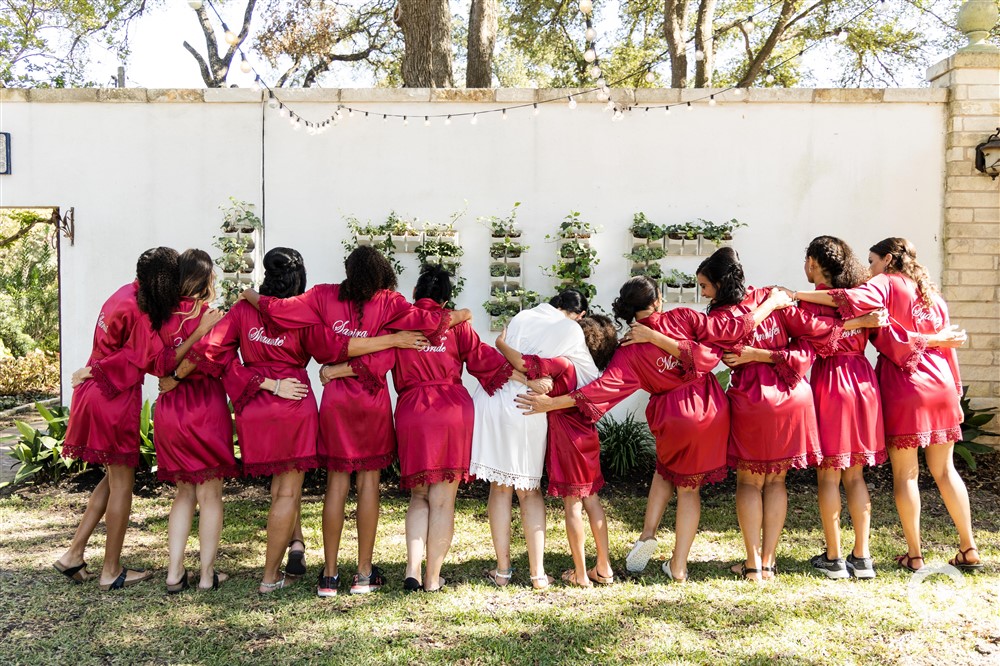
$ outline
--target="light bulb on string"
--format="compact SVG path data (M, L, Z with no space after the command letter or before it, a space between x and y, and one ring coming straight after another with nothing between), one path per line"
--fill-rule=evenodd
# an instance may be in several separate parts
M596 59L596 51L592 48L588 48L583 55L584 60L588 63L593 63Z
M353 118L354 116L354 110L350 108L348 110L348 118Z
M741 97L743 93L743 89L739 87L735 87L730 90L733 97Z
M647 71L644 76L644 80L648 83L653 83L655 80L655 76L654 72L650 71Z
M606 110L612 111L617 109L617 107L614 101L609 99L606 106Z
M765 77L765 82L768 84L773 84L776 80L774 75L773 74L769 72Z
M752 15L744 21L744 28L748 33L752 32L755 28L755 24Z
M250 73L252 68L250 64L245 55L241 55L241 59L240 70L244 73Z
M597 33L596 29L592 27L588 27L585 32L585 38L587 42L594 42L596 39Z
M703 61L705 57L705 54L703 50L697 49L699 50L696 50L694 55L696 61Z
M602 87L596 94L597 100L603 102L609 100L609 96Z
M612 117L612 122L618 122L624 119L623 113L620 108L616 108Z
M430 127L431 123L429 116L425 116L424 119L424 126Z
M836 42L843 43L847 41L849 34L846 29L841 28L836 35Z
M711 106L716 106L716 101L715 96L713 93L709 98L708 105Z
M200 9L203 5L203 0L188 0L188 4L191 9L196 10Z
M576 108L577 106L577 101L572 96L568 96L570 97L567 97L568 101L568 108L572 110Z
M606 87L606 80L603 78L599 78L596 82L596 86L600 88L602 88Z
M403 118L403 123L401 123L405 126L409 126L407 125L409 124L408 117L404 115Z
M539 103L534 103L533 106L533 114L534 116L538 116L540 112L540 108L538 104Z
M502 120L506 121L508 117L507 114L507 109L503 109L502 111L501 118Z
M451 115L448 115L444 122L445 125L450 125L451 123Z
M292 119L291 123L293 131L299 131L303 128L302 127L301 123L296 119Z
M579 0L579 9L584 15L588 15L592 13L593 9L593 4L592 0Z
M238 36L226 27L223 23L224 34L224 38L227 44L233 46L237 44L239 40Z
M591 76L596 79L600 77L602 73L600 66L595 64L590 70Z
M665 116L669 116L671 112L671 109L669 105L664 107L664 114Z
M255 76L255 78L251 86L251 89L256 92L260 92L262 90L260 78Z
M279 110L278 112L280 117L285 118L289 116L288 108L283 105L279 103Z
M693 108L691 103L690 101L686 103L686 110L690 112L691 110L692 112Z
M269 108L273 109L277 108L279 104L278 100L274 97L270 96L267 103Z
M388 118L386 114L383 114L382 119L383 123L387 122Z
M478 115L477 113L473 113L472 117L470 120L470 125L476 125L478 122Z

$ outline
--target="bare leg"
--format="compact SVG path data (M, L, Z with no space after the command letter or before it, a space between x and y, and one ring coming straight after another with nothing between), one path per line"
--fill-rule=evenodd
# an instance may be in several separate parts
M432 591L439 588L441 579L440 575L443 562L451 546L454 529L455 500L460 481L453 481L432 484L429 489L429 518L427 540L427 563L424 590Z
M539 489L522 490L518 489L517 493L519 501L522 524L524 530L528 556L530 577L536 578L545 575L544 566L545 524L546 520L544 499ZM537 587L543 587L547 585L536 580L531 582Z
M763 492L763 532L762 565L775 567L777 546L785 522L787 511L787 491L785 483L786 472L774 474L766 474Z
M925 457L930 471L935 480L944 503L957 529L959 536L959 549L964 550L976 547L972 528L969 498L966 486L954 467L953 460L954 443L931 445L924 449ZM979 561L975 555L970 554L967 561L974 563Z
M664 514L666 508L673 495L674 485L669 481L665 479L658 473L654 473L649 493L645 512L643 529L639 539L643 541L654 538Z
M818 486L818 499L820 514L826 545L826 557L831 560L841 558L841 550L840 535L841 525L840 521L841 505L840 485L842 473L840 469L819 468L817 472ZM845 488L847 483L845 474Z
M489 523L497 560L496 571L501 572L510 571L511 565L510 553L513 487L491 483L490 492L487 506ZM498 581L507 581L502 578Z
M588 515L591 529L595 542L597 553L595 572L600 576L611 577L613 573L610 558L609 537L605 511L597 494L593 494L583 499L583 505Z
M271 503L267 524L267 543L263 579L262 583L274 583L280 579L279 571L287 545L292 540L300 500L304 475L304 471L292 470L273 477L271 484Z
M765 478L764 474L757 474L744 470L737 470L736 508L738 521L744 540L746 552L745 564L747 569L756 569L759 573L761 566L761 533L763 518L763 507L762 492ZM751 575L751 579L760 580L760 573ZM739 566L733 569L739 572Z
M583 504L579 497L563 497L567 536L574 565L574 579L577 586L590 587L591 583L587 573L585 550L585 538L582 512Z
M344 522L345 506L348 493L350 489L350 474L329 470L327 478L327 486L324 501L322 524L325 562L323 575L327 577L338 576L338 556Z
M405 532L407 556L407 563L404 575L405 578L415 578L418 582L422 581L421 568L428 537L429 507L428 502L428 485L418 485L411 490L411 495L405 521Z
M920 523L921 502L918 484L919 469L918 464L918 453L916 448L897 448L889 447L889 453L892 467L894 495L897 509L907 546L907 554L912 558L921 556Z
M844 470L842 478L847 500L847 504L855 534L855 542L852 551L855 557L870 557L869 543L871 516L871 504L870 497L864 477L863 465L857 465Z
M199 589L207 589L213 586L213 575L217 573L215 566L223 522L224 509L222 500L223 484L223 479L217 478L205 482L196 486L195 490L199 506L199 541L201 578L199 584ZM228 578L223 574L217 574L220 581Z
M168 518L168 544L169 562L167 571L166 584L173 585L180 583L185 570L184 563L187 542L195 512L196 500L195 488L191 483L177 483L174 500Z
M358 572L367 575L371 573L379 516L379 488L380 470L357 471L356 486L358 500L357 515L358 545Z
M105 513L106 536L105 557L99 582L103 584L111 584L121 573L121 554L131 509L134 480L134 468L118 465L108 465L106 469L109 486L108 504ZM130 572L128 580L147 577L143 574Z
M109 495L109 482L106 474L92 492L88 500L86 509L79 525L67 550L57 561L65 568L78 566L84 562L86 545L97 526L103 518L108 505Z
M684 579L687 575L687 562L700 520L701 501L700 496L700 488L692 488L678 487L675 533L675 545L673 554L671 558L671 572L675 579Z

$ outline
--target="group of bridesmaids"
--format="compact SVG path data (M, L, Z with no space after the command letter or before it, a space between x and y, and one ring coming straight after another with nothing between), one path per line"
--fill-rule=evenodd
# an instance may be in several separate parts
M510 583L512 497L518 495L533 588L553 583L544 568L545 506L540 487L544 469L548 494L563 498L573 567L561 575L567 585L587 587L614 583L606 519L597 493L603 485L596 422L611 408L641 388L651 396L645 413L656 442L656 462L642 532L624 561L628 572L642 572L657 549L656 531L675 490L677 501L674 551L661 567L672 580L683 581L700 517L700 488L737 470L736 511L747 555L732 571L752 581L776 576L776 552L787 509L785 475L790 468L816 467L826 548L811 561L828 578L875 577L869 546L870 502L862 468L892 460L895 497L908 548L896 561L913 572L922 567L917 448L921 448L959 534L959 551L951 563L963 569L979 569L967 492L953 465L953 444L961 435L960 382L954 350L966 337L948 322L947 309L906 239L888 238L869 249L870 276L844 241L821 235L806 250L805 272L815 291L749 287L735 251L724 247L703 262L696 273L708 313L678 307L664 312L656 282L641 276L626 281L612 307L616 320L630 326L621 342L610 318L589 314L585 297L571 290L516 316L493 347L477 338L467 310L449 310L452 282L441 267L423 266L410 304L398 291L393 267L373 248L360 247L347 256L345 281L306 288L306 270L297 251L278 247L267 253L259 292L248 289L224 317L212 307L215 277L210 257L201 250L150 249L139 258L136 281L119 289L101 308L90 361L73 376L74 393L63 455L106 466L69 548L54 567L77 583L92 577L83 558L87 542L103 516L108 530L99 588L116 590L149 579L152 573L122 567L121 554L138 460L141 389L145 373L161 377L155 435L159 478L177 487L169 518L167 592L217 588L227 577L214 568L223 519L222 480L242 474L272 477L261 593L273 593L305 575L305 548L299 517L304 471L319 467L328 470L322 517L324 564L318 575L317 595L334 597L340 587L339 550L353 473L357 497L358 558L350 593L368 593L387 584L373 560L378 520L380 471L399 459L402 487L412 493L406 519L407 560L403 591L436 591L446 585L440 570L452 542L458 485L476 478L490 482L488 516L498 562L483 574L498 587ZM183 556L197 506L199 510L200 577L187 574ZM845 486L856 542L845 559L840 545L840 483ZM305 369L311 358L320 363L323 387L318 409ZM597 547L595 567L586 565L584 511ZM712 373L721 362L733 370L726 392ZM242 465L235 460L228 398L233 408ZM473 396L462 385L463 368L480 382ZM880 354L874 371L863 354L870 341ZM391 373L398 398L393 412L386 377Z

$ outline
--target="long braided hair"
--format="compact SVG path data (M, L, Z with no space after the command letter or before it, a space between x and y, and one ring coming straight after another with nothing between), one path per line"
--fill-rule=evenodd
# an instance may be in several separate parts
M891 237L883 240L870 247L869 251L881 257L892 256L885 272L892 273L897 273L907 276L916 283L918 293L924 305L929 308L933 306L931 294L937 291L936 286L932 283L926 270L916 259L917 254L914 245L904 238Z
M397 286L397 277L390 263L379 251L369 246L362 246L353 250L345 260L346 279L340 284L338 299L352 303L357 311L358 329L362 329L363 307L381 289L395 290Z
M846 242L838 238L830 236L819 236L812 240L806 250L806 256L815 260L819 266L830 279L830 287L840 289L856 287L864 283L866 279L867 273L863 265Z
M178 270L178 253L174 249L162 246L146 250L138 259L136 269L136 277L138 281L137 301L139 309L149 317L154 330L159 330L177 306L180 300Z

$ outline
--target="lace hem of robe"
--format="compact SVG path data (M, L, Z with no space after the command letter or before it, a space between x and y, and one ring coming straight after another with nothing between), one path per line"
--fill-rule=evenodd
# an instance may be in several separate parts
M489 467L479 463L473 462L470 466L469 473L477 478L477 479L503 486L511 486L516 489L521 490L529 490L538 489L540 486L541 477L521 475Z
M603 475L599 475L593 482L584 484L575 484L554 482L550 480L547 489L547 495L555 497L576 497L585 498L598 493L605 486L605 480Z
M658 461L656 464L656 472L664 479L679 487L693 488L697 488L707 484L714 484L725 480L730 469L725 465L710 471L696 474L682 474L671 471L664 465Z
M194 485L198 485L214 479L237 478L241 476L241 469L239 463L228 465L194 471L178 470L165 470L161 465L157 469L157 479L163 482L175 485L179 483L188 483Z
M822 462L819 466L822 469L827 469L844 470L856 466L862 466L873 467L885 463L888 458L888 451L885 447L876 451L852 452L845 453L828 456L824 456Z
M62 457L67 459L80 460L92 465L117 465L135 468L139 466L140 455L138 450L126 452L103 451L89 448L85 445L79 445L65 444L62 449Z
M243 467L244 475L253 477L276 476L291 471L307 471L318 467L317 456L309 456L291 459L256 463L248 463L244 462Z
M344 458L332 456L317 456L318 467L326 468L328 471L349 473L359 471L373 471L383 469L391 465L395 458L395 452L381 455L357 458Z
M470 481L471 477L467 469L438 469L436 470L426 470L410 475L402 476L400 480L400 487L403 489L411 489L417 486L424 485L430 485L438 483L458 481L462 483L466 483Z
M953 426L955 427L913 434L892 436L886 435L886 443L888 447L899 449L918 448L924 448L930 445L948 443L962 440L962 431L960 426Z
M96 381L103 396L107 399L113 399L122 393L122 390L117 387L107 376L101 365L99 360L91 363L91 372L92 378Z
M767 461L745 460L732 455L727 456L727 463L730 468L750 472L756 474L771 474L783 472L792 469L803 469L809 467L819 466L823 458L819 451L812 451L783 459Z

